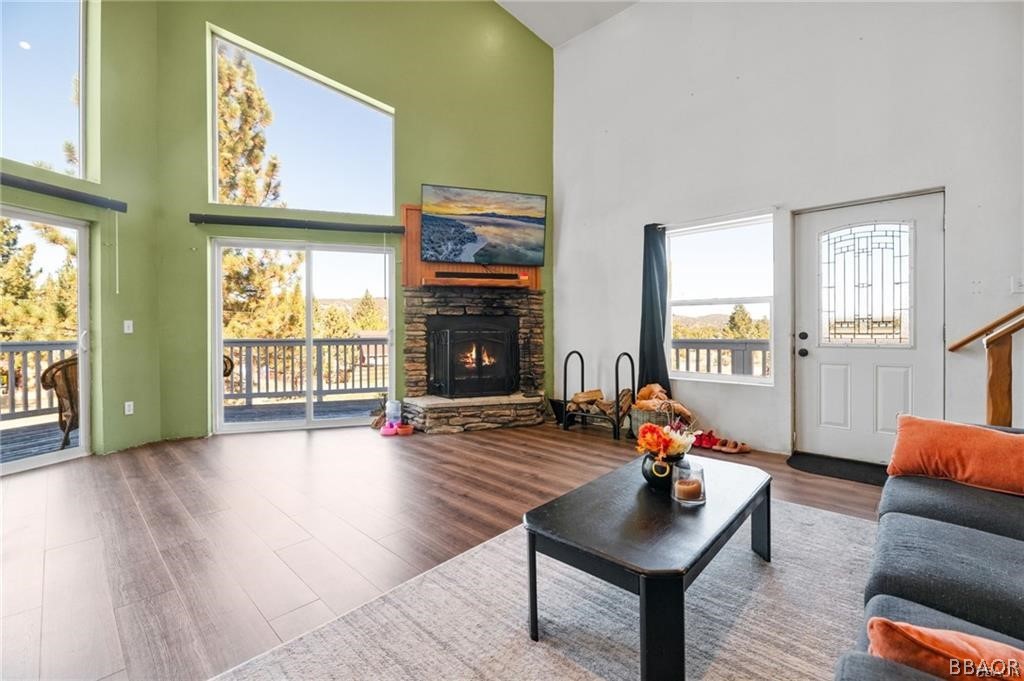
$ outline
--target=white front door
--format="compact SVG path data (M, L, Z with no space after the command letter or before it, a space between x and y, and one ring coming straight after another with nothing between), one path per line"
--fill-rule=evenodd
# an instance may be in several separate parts
M796 450L874 463L887 463L891 455L898 413L941 418L944 410L943 267L943 193L930 194L799 214L795 224L795 310Z

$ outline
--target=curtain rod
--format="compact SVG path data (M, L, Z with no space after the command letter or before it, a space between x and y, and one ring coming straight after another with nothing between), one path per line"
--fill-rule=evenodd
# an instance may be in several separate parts
M271 227L371 233L396 234L405 234L405 227L401 225L378 225L312 220L231 215L189 213L189 222L197 225L210 224L234 226Z
M108 198L86 192L67 188L45 182L30 179L6 173L0 171L0 185L54 197L88 205L100 207L122 213L126 213L129 208L126 202Z

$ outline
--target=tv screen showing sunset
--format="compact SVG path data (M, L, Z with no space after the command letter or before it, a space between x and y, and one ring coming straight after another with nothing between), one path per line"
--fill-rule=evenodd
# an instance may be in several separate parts
M464 263L523 266L543 266L546 213L546 196L423 184L422 192L421 260L431 262Z

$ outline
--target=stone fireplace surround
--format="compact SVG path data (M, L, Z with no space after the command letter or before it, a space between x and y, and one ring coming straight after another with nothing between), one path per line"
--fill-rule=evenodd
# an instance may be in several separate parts
M520 383L526 390L532 383L540 392L544 383L544 335L543 292L526 289L490 287L443 287L426 286L404 288L405 336L403 359L406 378L406 396L403 402L403 416L418 429L430 433L447 433L524 425L534 425L543 422L545 410L543 393L530 398L519 393L505 397L467 398L448 399L427 394L427 318L434 315L449 316L482 315L502 316L513 315L519 317Z

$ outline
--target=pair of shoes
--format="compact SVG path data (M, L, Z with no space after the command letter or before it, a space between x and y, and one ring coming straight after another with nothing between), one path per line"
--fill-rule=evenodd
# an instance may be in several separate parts
M735 440L728 440L722 439L717 444L712 447L713 450L728 454L747 453L751 451L751 447L744 442L739 442Z
M719 438L715 435L713 430L710 431L698 433L694 441L694 446L706 449L710 449L719 443Z

